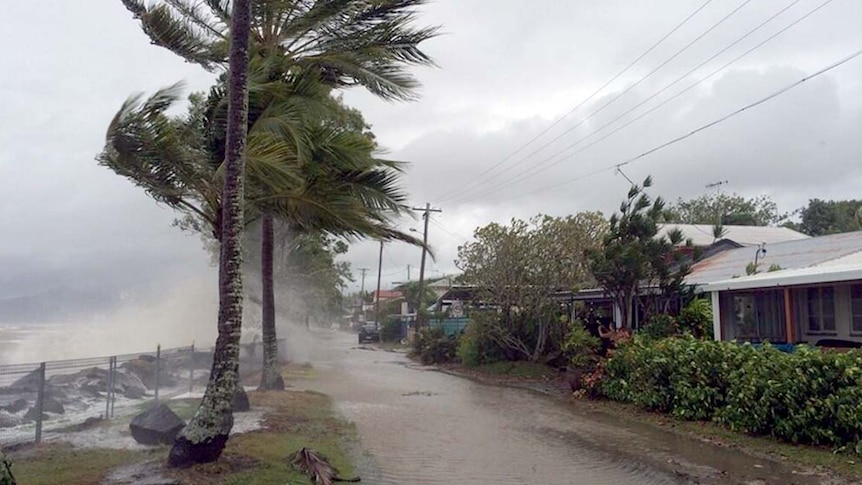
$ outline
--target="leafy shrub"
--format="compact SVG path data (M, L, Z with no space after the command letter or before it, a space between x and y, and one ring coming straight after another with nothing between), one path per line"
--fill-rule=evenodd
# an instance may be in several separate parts
M713 338L712 319L712 311L711 302L705 298L698 298L693 300L680 312L677 323L681 331L690 333L698 338Z
M466 330L459 340L456 353L461 363L470 367L475 367L483 364L483 360L478 340L474 334L473 336L469 330L469 324Z
M677 334L679 330L675 318L666 314L658 314L652 316L644 326L638 330L638 334L650 339L662 339Z
M381 341L388 342L399 341L402 337L402 323L397 320L388 320L381 326L380 333Z
M457 352L458 357L463 364L472 367L506 360L504 351L493 338L489 327L490 319L498 318L496 314L476 312L471 316L470 321L459 340Z
M759 435L769 435L787 442L862 447L862 350L843 353L826 352L802 346L790 354L781 352L768 345L761 347L731 342L703 341L687 336L654 340L639 336L616 351L605 363L597 380L600 394L612 399L634 403L643 408L671 414L686 420L714 420L732 429Z
M577 369L583 369L591 367L596 360L598 352L601 346L600 340L589 332L579 320L574 320L569 325L568 332L562 345L562 349L568 359L568 363L569 367Z
M424 327L419 332L414 339L413 344L412 355L419 359L425 365L452 362L456 360L458 344L458 339L453 336L447 336L441 327L432 328Z

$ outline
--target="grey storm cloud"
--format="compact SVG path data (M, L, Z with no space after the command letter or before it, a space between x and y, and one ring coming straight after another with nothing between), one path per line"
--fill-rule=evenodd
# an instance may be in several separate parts
M453 272L457 250L479 225L542 213L561 215L583 210L613 211L629 183L611 170L568 183L561 182L619 163L767 95L861 48L862 1L834 0L743 59L653 113L545 171L535 172L538 161L586 136L583 146L619 125L591 134L792 3L788 0L714 0L620 78L499 167L489 170L578 104L704 3L677 0L659 2L605 1L436 0L425 7L417 22L442 26L443 34L425 46L440 66L414 71L423 84L420 101L387 104L358 89L347 91L345 100L363 111L389 158L410 162L403 184L413 206L430 202L444 211L434 215L428 231L438 259L429 264L429 276ZM59 275L71 272L114 285L157 287L177 273L207 272L208 258L198 239L170 226L175 214L157 205L129 183L95 164L109 119L127 96L186 79L190 90L206 89L213 76L150 44L120 2L55 2L39 0L10 4L2 15L3 70L0 93L0 264L11 269L0 280L0 297L51 286ZM622 168L635 181L652 174L656 182L653 193L671 199L701 195L710 181L729 180L728 189L746 196L771 195L785 212L804 205L809 198L859 197L862 114L862 57L747 112ZM699 71L619 121L627 121L817 8L823 0L801 0ZM421 251L395 243L385 246L384 285L407 279L407 264L415 280ZM371 241L353 245L347 258L355 268L370 267L366 290L376 284L377 246ZM637 81L741 5L740 9L644 81ZM586 121L534 155L526 156L589 115ZM635 87L596 115L589 114L636 83ZM404 219L400 227L422 230L422 219ZM39 35L33 36L32 24L19 19L39 19Z

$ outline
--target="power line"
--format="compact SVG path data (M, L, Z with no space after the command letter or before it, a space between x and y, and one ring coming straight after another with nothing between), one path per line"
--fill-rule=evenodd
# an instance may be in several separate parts
M504 174L543 150L586 122L638 86L644 81L663 68L696 43L730 18L752 1L744 0L741 4L688 43L642 77L585 117L549 141L505 169L490 177L482 179L482 175L504 163L500 162L476 177L473 184L482 184ZM683 24L696 14L699 9L688 18L684 20ZM451 195L438 200L443 201L451 199ZM584 100L578 107L588 101ZM706 7L705 3L700 8ZM597 93L593 93L589 99ZM682 27L681 23L677 28ZM471 186L468 184L465 188Z
M441 223L431 218L431 223L444 232L449 235L456 239L461 240L465 242L469 242L471 240L453 231L451 231Z
M574 107L553 122L539 133L498 162L481 173L477 175L477 179L492 171L496 168L504 164L514 156L519 153L549 131L592 99L629 70L641 60L682 27L708 5L713 0L707 0L685 18L650 47L632 61L622 70L608 80L591 94L585 98ZM444 192L440 198L444 199L471 185L470 182L454 189Z
M619 163L601 168L589 173L555 183L521 195L509 198L508 200L513 200L537 193L542 192L605 172L619 168L633 163L652 154L717 125L750 109L773 99L808 81L828 72L862 55L862 48L832 64L802 78L776 91L769 95L697 128Z
M520 172L510 178L480 192L457 199L452 202L459 203L491 193L505 186L531 178L555 166L588 149L659 109L719 73L766 44L815 13L834 0L826 0L775 33L710 73L657 105L583 147L553 162L553 160L621 119L694 72L773 20L801 0L794 0L738 39L658 91L628 110L562 149Z

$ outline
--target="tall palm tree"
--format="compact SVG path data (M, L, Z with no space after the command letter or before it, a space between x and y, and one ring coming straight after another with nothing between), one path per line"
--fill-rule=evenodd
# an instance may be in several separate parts
M191 420L178 436L169 454L169 464L177 467L216 460L221 455L233 425L232 400L239 384L238 362L242 317L243 294L241 268L241 238L243 231L244 171L248 118L248 77L251 0L233 0L230 34L227 137L221 216L219 272L219 300L218 333L210 376L204 397Z
M412 26L417 10L426 0L254 0L252 7L252 27L251 38L253 56L279 66L285 73L299 71L316 73L323 82L333 88L361 85L384 99L409 99L414 97L418 83L407 70L408 65L432 65L432 61L419 47L420 43L436 35L436 27L416 28ZM147 6L140 0L120 0L142 23L142 28L154 43L210 70L222 69L226 60L227 28L231 20L228 0L166 0ZM274 295L271 268L262 269L263 302L264 366L261 388L271 389L283 388L283 382L275 366L277 361L275 339ZM261 265L271 265L272 215L264 212Z
M250 110L244 214L247 224L265 214L275 214L297 234L321 232L351 239L362 237L402 240L411 244L422 244L419 240L391 228L393 218L406 210L406 198L397 185L401 164L374 157L374 141L350 120L338 117L344 108L338 103L323 103L337 112L328 114L320 105L322 119L314 121L290 115L291 109L265 96L266 92L283 92L253 85L251 89L252 106ZM188 116L173 119L165 114L179 99L178 85L161 90L145 101L137 95L123 105L109 127L105 149L99 158L100 163L141 186L155 199L187 214L193 229L211 234L219 240L220 189L224 140L224 91L216 85L206 98L193 94ZM263 326L265 352L261 387L271 389L283 384L278 360L274 318L274 300L267 304L266 295L274 295L271 286L264 290L262 305L272 324ZM315 103L304 97L314 96L314 89L292 90L289 100L301 111ZM263 272L271 271L273 252L265 232L261 255ZM272 285L272 274L263 274L262 285Z

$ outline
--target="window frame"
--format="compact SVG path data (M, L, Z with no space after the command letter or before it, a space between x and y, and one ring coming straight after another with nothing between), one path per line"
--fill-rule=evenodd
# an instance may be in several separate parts
M819 286L810 286L805 288L804 299L806 310L805 317L807 334L812 335L825 335L832 336L837 335L837 294L836 287L831 285L823 285ZM828 314L831 318L831 328L826 328L826 320L824 311L826 299L823 297L826 291L831 292L831 312ZM812 325L812 321L817 324L815 329ZM816 296L812 299L812 292Z

